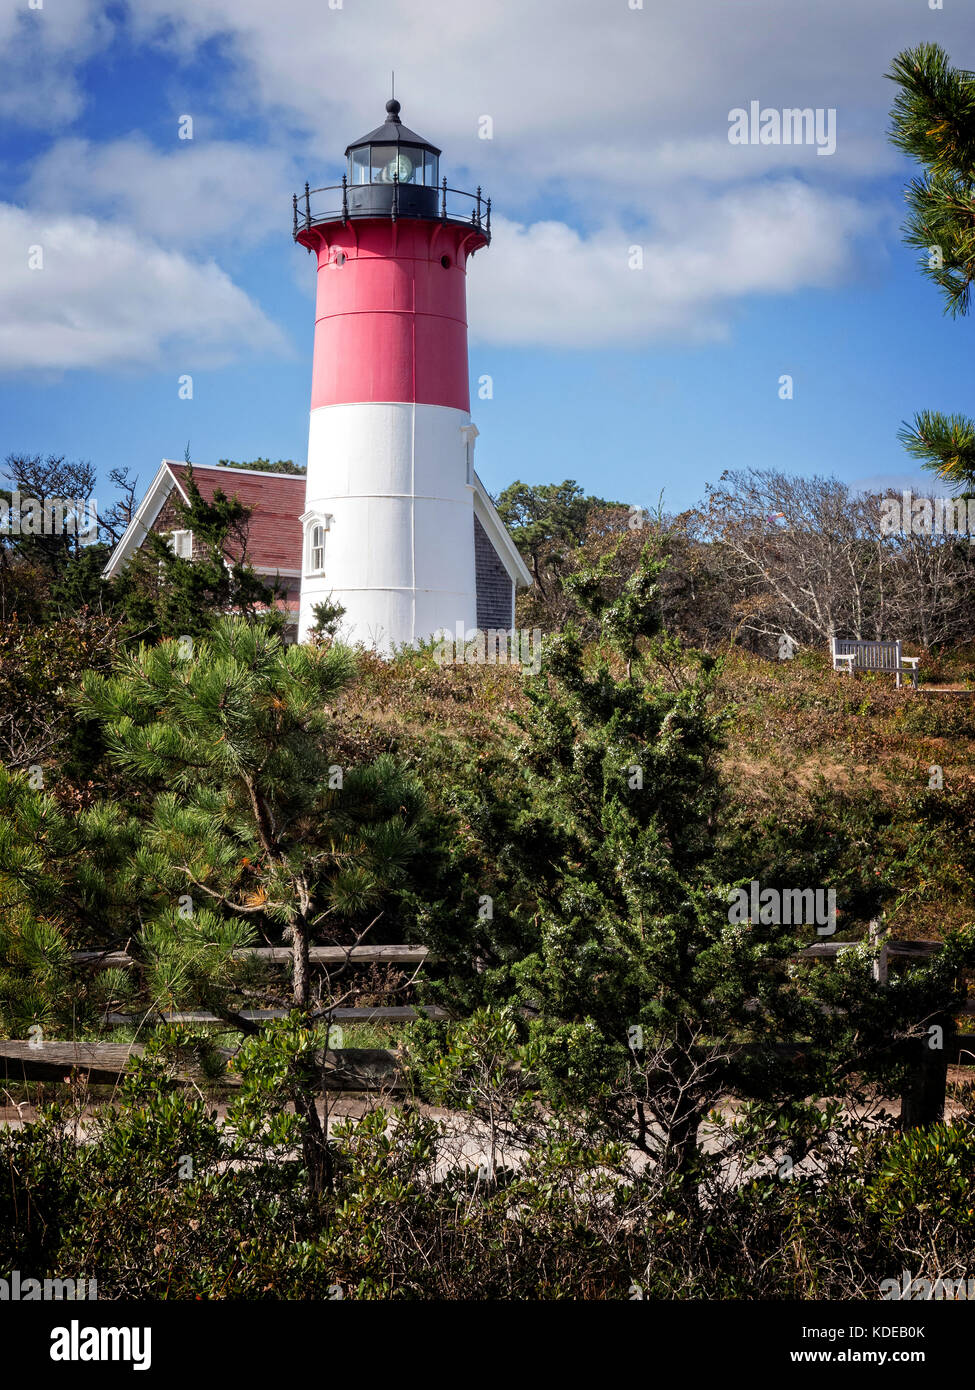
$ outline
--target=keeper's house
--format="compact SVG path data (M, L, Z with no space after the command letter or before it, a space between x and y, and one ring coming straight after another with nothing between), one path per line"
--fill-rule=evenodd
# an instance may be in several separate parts
M306 493L306 477L237 468L192 465L192 473L203 499L212 501L217 488L251 508L245 559L266 583L276 585L280 596L277 603L288 614L287 638L297 638L304 549L317 538L325 549L325 538L309 534L303 521ZM514 591L530 582L531 576L478 477L472 470L474 499L473 538L476 578L477 625L481 630L510 628L514 622ZM168 540L177 555L193 559L193 536L178 514L174 501L187 502L186 463L164 460L103 572L106 579L119 572L152 531ZM345 631L340 634L347 639L369 642L370 633ZM328 561L315 557L315 566L327 577ZM374 644L381 649L386 645L380 640Z
M290 637L296 637L300 594L303 528L300 518L304 505L306 481L304 477L228 467L206 467L194 464L191 471L202 498L211 503L218 488L251 508L245 559L267 584L277 584L281 596L277 604L289 614ZM104 570L104 578L112 578L144 543L149 531L168 539L174 551L183 558L193 559L193 536L177 513L175 501L189 502L185 484L187 465L164 459L150 486Z

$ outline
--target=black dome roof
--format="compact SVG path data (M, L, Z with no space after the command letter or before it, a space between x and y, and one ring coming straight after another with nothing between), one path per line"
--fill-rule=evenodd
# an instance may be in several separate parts
M346 147L346 157L352 149L371 144L398 144L424 148L439 156L443 152L430 142L403 125L399 115L400 103L392 98L386 104L387 115L383 124Z

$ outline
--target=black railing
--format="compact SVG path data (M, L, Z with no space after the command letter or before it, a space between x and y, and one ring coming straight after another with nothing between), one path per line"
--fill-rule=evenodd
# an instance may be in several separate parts
M403 183L396 176L391 184L349 184L344 175L341 184L311 189L306 181L303 196L293 195L293 235L296 240L300 233L319 224L341 221L344 226L350 219L387 216L394 221L401 217L433 220L475 228L489 243L491 238L491 198L484 199L480 185L473 193L448 187L446 178L436 188Z

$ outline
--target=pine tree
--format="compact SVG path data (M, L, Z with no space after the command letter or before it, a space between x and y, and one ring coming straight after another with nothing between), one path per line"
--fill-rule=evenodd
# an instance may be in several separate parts
M315 1102L322 1092L321 1054L338 988L326 972L314 980L308 950L314 939L354 944L408 881L408 870L424 845L427 817L422 789L389 755L359 767L343 766L333 752L332 709L356 671L354 654L339 645L287 646L269 624L224 618L206 640L169 640L123 655L110 675L87 674L82 682L78 713L99 727L115 774L118 804L103 800L76 816L21 774L0 774L0 1018L19 1025L69 1018L76 1027L84 1021L73 998L69 951L128 945L141 983L135 1001L148 1015L167 1008L204 1007L241 1032L255 1036L261 1030L241 1012L259 981L239 950L259 940L292 948L291 1005L301 1017L268 1043L267 1064L281 1069L283 1091L303 1120L305 1153L311 1185L317 1192L328 1179L331 1149ZM106 971L95 994L133 989L132 980Z
M428 818L421 786L388 755L362 766L346 766L336 752L332 712L355 673L355 655L340 645L285 646L271 623L222 618L207 639L173 639L122 654L110 675L88 673L82 680L77 712L99 729L113 775L113 794L77 814L19 774L0 773L0 1018L17 1024L69 1019L74 1027L98 1022L84 1005L108 1002L106 991L137 991L129 1000L149 1016L166 1009L205 1008L245 1035L262 1031L241 1012L257 993L262 1003L290 1006L301 1015L268 1044L267 1064L282 1068L283 1090L305 1122L305 1154L313 1190L327 1181L331 1150L315 1103L322 1090L321 1053L343 980L312 972L308 948L316 940L352 945L374 925L407 884L412 863L426 845ZM132 977L105 971L81 998L74 990L69 951L127 947L137 966ZM264 983L239 950L257 942L291 946L291 992Z
M920 249L919 267L943 292L946 312L961 317L970 312L972 283L975 278L975 73L953 68L945 50L929 42L899 54L887 76L900 86L892 108L890 140L925 167L923 175L910 181L906 194L909 215L903 231L906 243ZM923 411L898 433L909 453L945 481L962 489L975 489L975 422L965 416Z
M604 562L571 579L579 603L603 624L604 641L592 653L571 629L547 644L542 672L527 682L531 707L519 753L533 807L522 826L524 878L535 880L538 945L515 969L540 1056L538 1073L550 1098L599 1112L611 1135L635 1144L676 1180L693 1206L702 1167L716 1164L697 1148L700 1122L724 1094L753 1102L751 1142L762 1135L768 1153L784 1120L794 1160L826 1134L831 1118L807 1104L807 1097L850 1095L857 1076L890 1077L897 1053L894 1040L920 1037L933 1014L956 999L953 974L971 942L953 943L938 962L880 995L870 976L870 951L846 953L842 961L795 976L794 952L816 940L815 926L737 919L730 907L733 892L756 877L724 818L719 758L727 714L715 707L715 661L684 649L661 628L658 582L663 563L647 546L638 568L617 598L608 597ZM802 1060L783 1065L780 1045L801 1040ZM808 886L762 883L763 889Z
M111 760L121 773L155 792L142 829L146 874L171 895L154 940L200 945L216 922L261 929L267 938L291 941L293 960L292 997L296 1008L314 1008L307 947L317 935L333 939L368 924L368 914L381 910L384 893L401 881L418 844L424 806L418 786L387 757L361 768L342 767L330 750L330 710L354 674L354 656L344 647L285 646L273 629L238 619L221 619L209 639L168 641L125 657L111 677L89 675L82 683L81 713L102 723ZM182 977L202 983L198 969ZM177 962L171 979L182 978Z
M83 808L65 804L37 778L38 768L12 772L0 764L0 1028L6 1035L22 1039L33 1026L52 1036L73 1036L77 1030L98 1025L97 1010L117 992L128 993L130 982L124 972L79 972L71 965L71 951L122 947L138 927L141 914L151 914L154 902L138 872L139 828L119 806L106 802Z
M920 461L923 467L933 472L950 485L960 489L960 496L967 497L975 493L975 420L960 414L947 415L933 411L916 412L912 424L905 424L898 433L898 438L909 454Z
M594 508L615 505L598 498L585 495L582 488L571 479L558 484L531 485L516 481L503 490L496 503L499 516L509 529L516 545L531 566L535 581L542 593L546 592L546 577L558 570L567 549L580 545L584 538L587 519Z
M239 462L226 459L220 459L217 466L232 469L238 468L253 471L288 474L294 476L305 476L307 472L306 467L295 464L293 460L279 460L272 462L266 458L260 458L255 460Z

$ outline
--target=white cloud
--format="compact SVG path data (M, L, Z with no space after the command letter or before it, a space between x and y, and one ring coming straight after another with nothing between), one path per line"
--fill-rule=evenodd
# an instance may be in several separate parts
M732 183L795 170L806 176L829 176L830 170L822 167L822 160L835 158L818 156L815 145L731 145L725 133L701 138L670 138L647 150L638 171L632 164L612 171L619 185L660 184L694 180L711 183ZM842 171L844 175L874 178L897 168L899 157L893 147L879 144L875 134L846 131L842 145Z
M504 344L591 347L642 342L661 336L706 339L725 335L730 302L747 293L787 293L806 288L834 285L853 268L855 239L873 228L876 218L851 198L823 193L791 179L728 191L717 198L687 197L669 204L651 234L639 235L614 224L588 236L559 221L521 225L498 218L491 247L476 257L469 271L470 316L476 340ZM632 247L641 249L643 269L630 269Z
M34 164L26 189L26 203L40 209L81 211L120 220L165 242L187 246L213 246L219 234L232 228L237 243L252 243L273 230L286 235L289 229L290 200L294 179L287 158L275 151L231 141L177 140L173 123L173 150L162 153L139 135L99 145L75 137L58 141Z
M249 349L280 351L287 349L281 333L214 262L195 263L124 228L101 224L88 217L40 217L10 205L0 205L0 371L155 367L170 366L176 375L195 367L223 364ZM29 268L29 248L42 247L43 269Z
M78 117L85 103L78 77L78 66L111 40L113 27L98 0L50 0L41 9L29 9L25 0L0 0L0 118L13 125L58 129Z
M393 67L406 122L444 147L444 169L454 187L481 183L494 200L497 241L471 269L472 323L481 339L497 342L596 345L639 342L654 336L715 337L726 333L736 299L838 283L857 268L857 240L880 222L881 210L865 203L864 179L891 170L899 157L885 140L886 116L894 89L881 75L898 49L917 40L917 0L818 0L813 8L778 0L745 6L706 0L691 5L645 0L643 10L583 0L505 0L485 5L442 0L345 0L339 8L311 0L133 0L118 9L131 41L168 52L178 64L211 43L219 79L200 96L211 120L261 119L274 131L269 147L203 138L163 152L138 135L98 145L65 134L36 165L25 200L52 215L91 214L112 224L127 247L125 224L163 245L199 251L230 231L236 243L286 231L290 182L328 183L339 174L345 144L379 122ZM81 109L74 68L106 41L109 26L100 0L46 0L43 12L0 11L0 57L12 71L21 117L63 127ZM729 145L728 112L754 100L771 107L835 107L838 150L826 159L809 147ZM939 41L962 54L970 44L973 25L958 8L938 14ZM202 275L212 295L221 271L175 258L185 280ZM89 267L91 291L74 290L95 326L98 286L109 283ZM627 270L626 247L644 242L645 270ZM105 322L125 338L116 299L105 306ZM478 117L494 120L494 140L477 139ZM223 294L260 312L223 276ZM24 57L29 24L36 52ZM164 341L162 319L147 337Z
M882 75L898 48L917 40L917 0L824 0L797 10L796 0L762 0L761 5L698 0L692 5L646 0L642 9L585 0L507 0L485 5L445 0L345 0L340 9L315 0L139 0L130 12L137 34L183 53L216 36L248 75L244 89L265 110L289 111L305 122L320 159L337 160L346 142L380 121L390 70L395 69L406 121L444 146L452 165L489 170L520 196L555 179L591 197L597 188L629 192L668 177L703 176L736 180L744 166L757 173L783 167L808 168L807 148L762 147L744 154L727 145L728 112L755 99L768 107L836 107L839 148L815 174L824 180L893 166L895 159L884 133L892 89ZM938 14L939 41L963 49L972 32L964 13ZM477 118L484 113L494 117L495 140L477 139Z

